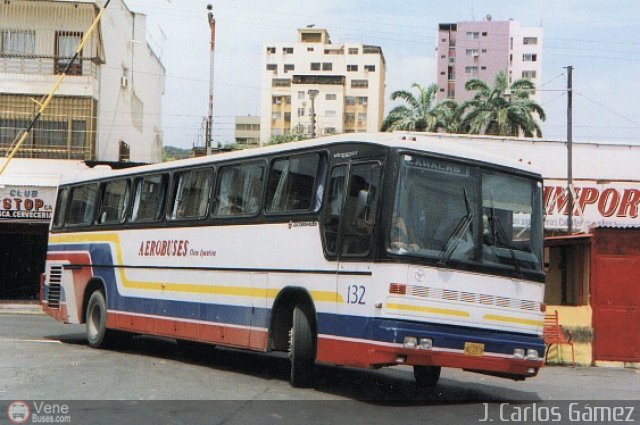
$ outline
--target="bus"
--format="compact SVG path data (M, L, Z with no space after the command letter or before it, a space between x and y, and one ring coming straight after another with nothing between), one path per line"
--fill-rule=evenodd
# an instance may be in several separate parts
M312 386L316 363L364 368L412 365L417 387L431 387L437 383L443 366L518 380L535 376L543 364L544 344L542 334L544 306L542 178L522 163L499 159L452 140L422 133L344 134L342 135L113 171L97 171L60 183L51 229L40 297L45 312L63 323L86 324L88 345L97 349L111 343L124 333L155 335L193 342L265 352L289 352L291 385Z

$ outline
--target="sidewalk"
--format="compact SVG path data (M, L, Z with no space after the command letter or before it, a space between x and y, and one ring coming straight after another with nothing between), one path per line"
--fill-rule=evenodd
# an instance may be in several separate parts
M38 301L0 300L0 314L26 314L35 315L44 314L40 305Z

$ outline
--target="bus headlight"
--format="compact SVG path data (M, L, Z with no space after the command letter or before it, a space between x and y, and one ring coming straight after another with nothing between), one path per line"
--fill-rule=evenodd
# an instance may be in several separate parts
M404 342L403 344L405 348L414 349L416 348L417 344L418 341L416 337L406 337L404 338Z
M538 360L539 356L539 354L537 350L533 349L528 349L526 355L526 359L529 360Z
M524 359L525 357L525 350L523 349L518 348L514 350L514 355L512 356L516 359Z
M424 350L431 350L433 347L433 343L431 339L429 338L419 338L418 344L418 348Z

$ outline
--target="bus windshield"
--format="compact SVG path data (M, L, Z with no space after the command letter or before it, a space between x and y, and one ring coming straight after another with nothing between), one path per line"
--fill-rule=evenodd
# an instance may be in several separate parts
M442 267L455 263L461 263L499 268L509 273L541 272L542 258L541 183L533 179L446 160L411 154L401 154L400 159L399 176L389 238L388 250L391 254L429 258Z

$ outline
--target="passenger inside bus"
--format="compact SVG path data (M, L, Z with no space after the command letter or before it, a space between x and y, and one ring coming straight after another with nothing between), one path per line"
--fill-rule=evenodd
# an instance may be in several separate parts
M420 250L420 247L409 234L407 230L406 224L404 219L396 214L394 214L392 218L391 239L391 248L396 250L415 251Z

